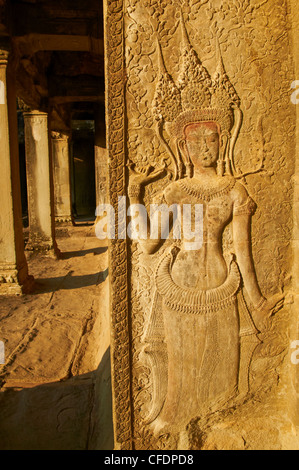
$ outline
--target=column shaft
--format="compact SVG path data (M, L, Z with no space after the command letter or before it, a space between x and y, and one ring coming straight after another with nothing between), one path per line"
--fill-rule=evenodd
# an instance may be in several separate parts
M106 147L106 135L105 116L104 112L99 108L95 116L95 167L96 189L96 202L97 208L100 204L104 204L108 203L108 151Z
M52 170L52 161L51 156L48 126L48 114L37 111L25 112L24 114L27 180L28 202L29 230L29 240L26 249L33 251L41 251L56 255L59 253L55 239L54 198L54 194Z
M69 143L69 137L65 134L55 132L51 132L52 142L53 169L54 177L55 207L55 219L56 223L73 223L72 211L71 190L70 164Z
M10 66L8 62L8 53L4 51L0 51L0 137L1 159L0 186L0 199L1 203L0 218L0 294L4 295L28 293L33 288L33 277L28 276L28 268L24 250L20 183L19 166L18 139L18 134L16 100L14 77L13 71L10 71Z
M108 150L104 148L99 147L95 147L95 166L96 188L96 200L97 208L101 204L106 204L108 199Z

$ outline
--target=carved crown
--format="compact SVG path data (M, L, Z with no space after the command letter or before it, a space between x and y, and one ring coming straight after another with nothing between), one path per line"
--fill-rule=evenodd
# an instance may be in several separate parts
M160 75L154 99L154 116L159 121L164 121L169 124L168 129L169 133L175 137L181 136L186 126L190 123L209 121L218 122L222 133L230 133L234 124L234 109L240 108L240 99L235 89L231 83L228 77L224 67L219 45L217 40L217 45L218 65L213 79L204 67L190 43L184 23L182 18L183 51L182 56L182 69L176 85L166 69L160 46L159 44L160 64Z

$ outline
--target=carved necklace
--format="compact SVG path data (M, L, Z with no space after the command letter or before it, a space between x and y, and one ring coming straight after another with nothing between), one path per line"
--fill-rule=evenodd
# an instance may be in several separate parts
M235 179L232 177L225 177L223 181L211 188L204 186L190 178L181 180L179 182L180 187L187 193L192 196L205 201L209 202L212 200L225 195L229 193L231 189L235 186Z

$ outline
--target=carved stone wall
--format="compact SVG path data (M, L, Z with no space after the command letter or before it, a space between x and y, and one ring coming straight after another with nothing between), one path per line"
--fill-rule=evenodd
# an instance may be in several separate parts
M271 449L292 448L297 444L290 412L291 380L289 349L294 313L292 305L293 288L291 280L294 253L292 249L294 180L296 159L296 110L290 99L290 85L295 78L292 38L292 22L289 2L280 0L232 1L192 0L107 0L106 35L109 46L107 65L108 93L108 135L110 159L110 198L118 216L118 197L127 194L126 189L132 176L126 166L128 159L141 174L149 165L157 169L165 162L167 174L148 185L145 191L144 201L147 208L171 182L173 163L161 138L153 110L161 69L160 49L164 59L164 65L174 83L178 83L182 69L182 17L191 44L204 66L213 74L217 67L217 40L220 46L227 74L240 99L244 120L235 149L235 179L242 184L258 207L252 219L251 238L256 277L263 294L267 298L279 293L284 294L284 307L274 316L265 329L256 335L257 340L247 364L248 382L243 398L209 414L194 414L185 427L177 431L155 434L148 416L155 407L157 380L160 395L167 386L167 349L159 349L158 373L153 377L153 364L148 361L145 337L152 324L153 303L155 299L155 274L162 254L166 253L167 245L155 255L145 254L138 243L119 239L111 241L111 278L112 350L115 426L115 436L118 447L124 449ZM222 242L224 252L229 253L232 248L231 225L227 225ZM249 303L245 293L244 303Z

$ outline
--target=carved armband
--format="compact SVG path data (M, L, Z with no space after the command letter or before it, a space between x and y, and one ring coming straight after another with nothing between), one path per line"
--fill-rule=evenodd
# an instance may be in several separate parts
M234 209L234 215L252 215L255 213L257 206L255 202L249 197L248 198L245 204L242 205L235 208Z
M258 305L255 306L255 310L262 310L267 301L268 300L264 297L262 297Z
M128 190L128 194L130 198L139 198L140 194L140 185L137 184L133 184L129 186Z

